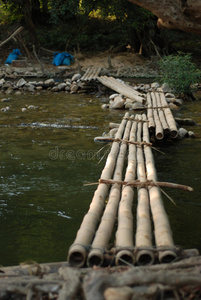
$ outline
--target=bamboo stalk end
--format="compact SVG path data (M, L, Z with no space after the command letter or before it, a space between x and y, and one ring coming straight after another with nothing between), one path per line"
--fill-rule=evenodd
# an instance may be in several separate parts
M72 245L69 251L68 258L69 259L67 259L70 265L70 266L79 268L83 266L85 263L86 257L87 255L85 246L79 245L73 244L75 245Z
M147 250L140 250L138 251L137 251L135 259L136 259L137 264L141 266L150 265L154 264L155 259L153 251Z
M116 256L116 265L133 265L134 263L134 256L132 252L128 250L122 250L118 252Z

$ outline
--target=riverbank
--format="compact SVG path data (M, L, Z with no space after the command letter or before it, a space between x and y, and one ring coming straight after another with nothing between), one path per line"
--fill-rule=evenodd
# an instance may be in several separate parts
M45 77L69 77L73 74L77 72L83 73L90 67L101 67L103 73L109 75L121 78L121 77L140 78L155 78L158 74L157 57L153 57L152 59L148 59L144 58L138 54L130 52L114 53L104 52L106 53L86 54L77 53L73 55L75 60L70 66L54 66L52 63L53 59L53 55L49 54L45 56L41 56L40 60L30 60L26 58L21 58L10 65L0 64L0 77L8 78L13 79L21 77L34 77L38 78Z

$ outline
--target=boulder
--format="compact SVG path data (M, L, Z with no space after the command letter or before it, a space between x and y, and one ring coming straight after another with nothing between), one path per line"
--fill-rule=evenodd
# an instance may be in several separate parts
M143 109L144 107L144 105L140 102L136 102L132 104L132 109L135 109L133 110L138 109Z
M182 139L186 137L187 135L188 137L188 131L185 129L181 127L180 129L179 127L178 134L179 138Z
M54 79L48 79L43 83L46 85L53 86L55 83Z
M166 93L165 96L165 98L175 98L175 95L171 93Z
M27 82L22 78L20 79L19 79L16 85L18 86L16 87L20 87L19 88L24 86Z
M77 92L79 88L79 86L77 84L73 83L70 88L70 93L73 94Z
M66 83L60 83L58 86L58 90L61 91L65 89L66 85Z
M124 99L120 96L118 96L114 98L114 101L111 105L110 103L110 108L115 109L120 109L124 108L124 103L125 103Z
M169 92L170 91L170 87L169 87L168 83L163 83L161 87L161 90L165 93Z
M109 99L112 100L116 97L120 95L116 93L111 95L110 95Z
M133 103L129 103L129 102L125 104L125 109L132 109L133 107Z
M160 87L159 83L157 82L155 82L151 84L151 88L156 89Z
M195 138L195 133L192 131L188 131L188 136L191 138Z
M76 81L80 79L81 78L81 74L79 73L75 74L74 74L72 78L72 81Z
M101 107L103 109L108 109L109 107L109 105L107 104L102 104Z

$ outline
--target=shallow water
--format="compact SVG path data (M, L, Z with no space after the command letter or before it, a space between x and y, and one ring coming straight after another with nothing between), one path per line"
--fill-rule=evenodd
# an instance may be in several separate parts
M12 100L8 103L0 103L0 109L10 104L10 110L6 112L0 112L0 134L1 138L0 149L1 158L0 167L0 265L15 265L30 259L39 262L53 262L66 260L68 249L74 240L84 215L88 209L96 186L82 186L87 182L98 182L105 160L98 164L99 158L93 156L102 146L94 142L94 137L102 135L103 131L108 131L109 122L119 122L124 114L124 111L117 111L101 110L100 105L107 100L89 96L44 93L40 95L9 96ZM159 145L165 155L154 152L155 162L159 180L191 185L194 189L192 193L175 190L166 190L178 205L174 206L168 199L164 198L165 207L168 214L173 232L175 243L185 248L197 248L201 251L201 225L200 221L201 209L201 174L200 170L201 162L201 102L188 103L174 114L181 117L191 117L200 125L191 128L199 137L195 139L186 139L180 142L169 145ZM20 124L40 123L61 125L58 128L54 127L20 126ZM27 109L24 113L20 109L29 105L35 105L37 109ZM60 128L68 124L73 128ZM0 99L6 96L1 94Z

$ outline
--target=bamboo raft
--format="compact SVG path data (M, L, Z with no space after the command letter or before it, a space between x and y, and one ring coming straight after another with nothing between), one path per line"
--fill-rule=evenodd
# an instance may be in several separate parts
M166 101L164 93L160 92L150 92L152 93L147 93L147 115L149 123L149 128L150 132L155 132L155 135L156 139L161 140L165 137L164 136L170 135L171 138L176 138L178 134L177 126L171 111Z
M43 264L39 264L35 262L28 262L18 266L8 267L0 267L0 299L27 300L37 299L70 300L78 299L83 300L114 300L147 299L151 300L160 299L168 300L173 299L200 299L201 291L201 257L196 249L184 250L175 246L170 226L161 195L161 187L179 188L188 191L193 189L187 186L165 182L158 182L155 168L150 140L150 130L148 116L144 114L130 115L126 113L120 124L116 126L117 131L114 139L107 139L111 144L111 149L109 153L88 212L85 216L78 232L77 236L68 253L68 261ZM136 200L136 220L133 220L133 206ZM109 248L107 244L114 240L113 245ZM154 236L152 232L152 223L154 227ZM116 232L115 239L112 233ZM155 110L151 105L149 109ZM152 97L151 93L148 97Z
M98 81L109 88L129 98L142 103L145 104L146 100L144 98L143 94L138 92L131 87L115 78L106 76L100 76L102 77L97 77Z
M155 137L157 140L161 140L169 136L172 138L176 138L178 136L178 132L175 120L169 107L163 92L150 92L145 94L138 92L130 86L119 80L112 77L104 76L100 76L102 77L97 77L98 81L102 84L128 98L140 103L144 104L144 107L140 107L140 110L147 110L147 117L149 124L149 130L151 133L155 133Z
M97 79L101 71L101 67L96 68L92 67L89 67L81 78L80 80L83 81L87 82L94 81Z
M106 261L117 265L149 265L157 263L172 262L178 259L186 257L188 251L183 250L175 246L168 218L163 203L161 192L161 187L165 186L182 189L188 191L192 191L191 187L178 184L163 182L158 182L149 135L149 120L145 114L130 115L126 113L121 122L117 130L115 137L112 141L111 149L102 172L88 212L84 217L74 242L69 249L68 258L69 264L74 267L93 266L101 266L105 265ZM134 193L137 193L137 221L133 220L133 211ZM163 102L163 95L157 95L161 101L160 106L165 105ZM128 152L128 159L125 174L124 173L127 150ZM112 243L113 232L116 231L115 237ZM154 226L154 236L152 233L152 222ZM154 99L152 94L146 97ZM136 229L135 236L132 228ZM109 242L113 246L108 247ZM167 122L170 126L172 121ZM169 115L167 110L166 118ZM157 104L153 102L152 105Z

